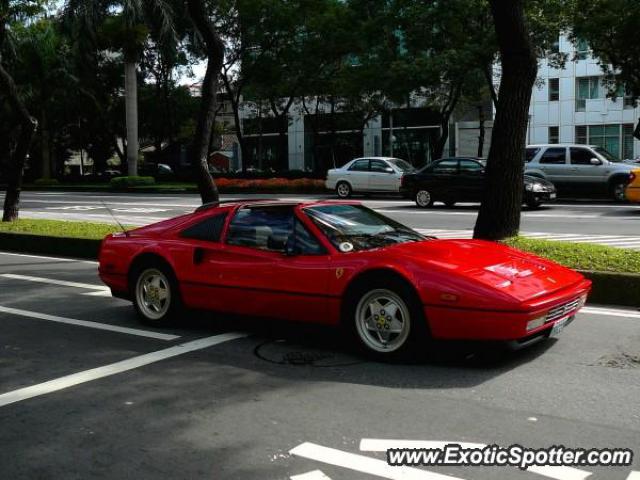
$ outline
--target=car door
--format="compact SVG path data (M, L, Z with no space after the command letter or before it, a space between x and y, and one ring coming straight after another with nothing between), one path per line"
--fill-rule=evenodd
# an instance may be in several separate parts
M458 175L458 159L454 158L449 158L436 161L429 171L430 182L432 189L432 196L439 200L451 198L455 200L459 194Z
M567 147L548 147L542 154L538 161L540 170L542 171L547 179L554 183L566 183L571 181L572 177L571 167L567 162Z
M389 163L384 160L378 159L371 159L369 166L370 170L369 177L369 184L368 188L370 191L389 192L398 191L399 187L399 181L400 175Z
M477 202L481 201L484 184L484 167L480 162L470 159L460 159L459 164L459 175L457 181L461 199L466 201Z
M285 247L288 240L298 229L293 205L273 206L244 206L233 213L221 246L217 251L203 256L195 267L194 281L204 286L199 292L202 298L195 301L203 308L246 315L306 321L323 321L326 310L324 303L327 286L328 258L323 254L309 255L305 254L285 256Z
M347 171L348 179L351 184L353 191L366 191L369 187L369 175L370 171L369 164L369 159L356 159L350 166Z
M573 182L580 183L601 183L605 182L606 177L603 172L606 170L597 155L588 148L584 147L570 147L570 162ZM599 164L592 164L592 159L598 160Z

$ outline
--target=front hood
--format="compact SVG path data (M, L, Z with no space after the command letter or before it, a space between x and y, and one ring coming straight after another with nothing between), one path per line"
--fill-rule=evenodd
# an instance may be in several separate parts
M572 270L550 261L497 243L478 240L432 240L420 242L400 244L391 248L398 255L411 260L414 265L421 270L439 271L445 273L444 277L456 277L448 282L451 288L460 289L463 296L467 290L480 292L489 290L504 300L509 298L518 302L528 301L561 290L582 280L582 275Z

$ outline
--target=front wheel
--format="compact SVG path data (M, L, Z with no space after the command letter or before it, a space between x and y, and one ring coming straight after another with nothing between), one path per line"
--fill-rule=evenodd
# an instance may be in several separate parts
M137 269L132 276L134 282L133 303L141 322L153 326L164 326L170 324L181 305L180 298L174 275L170 268L159 262L151 262Z
M350 197L352 193L352 189L349 183L342 181L337 184L336 189L336 193L339 198L348 198Z
M382 278L371 278L368 282L363 282L351 292L346 300L347 307L345 321L349 324L359 345L369 354L381 359L393 359L416 350L418 343L425 347L430 339L422 307L416 295L409 286L398 279Z

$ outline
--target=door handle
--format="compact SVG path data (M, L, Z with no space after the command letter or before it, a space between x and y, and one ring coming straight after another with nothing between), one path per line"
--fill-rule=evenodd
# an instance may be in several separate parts
M196 265L201 264L204 258L205 250L205 249L200 247L195 247L193 253L193 263Z

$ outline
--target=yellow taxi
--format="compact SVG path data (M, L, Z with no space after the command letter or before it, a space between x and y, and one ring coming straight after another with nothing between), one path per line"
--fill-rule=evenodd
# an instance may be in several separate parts
M633 202L640 203L640 169L636 169L638 170L633 170L630 174L630 181L626 189L626 197L629 201Z

